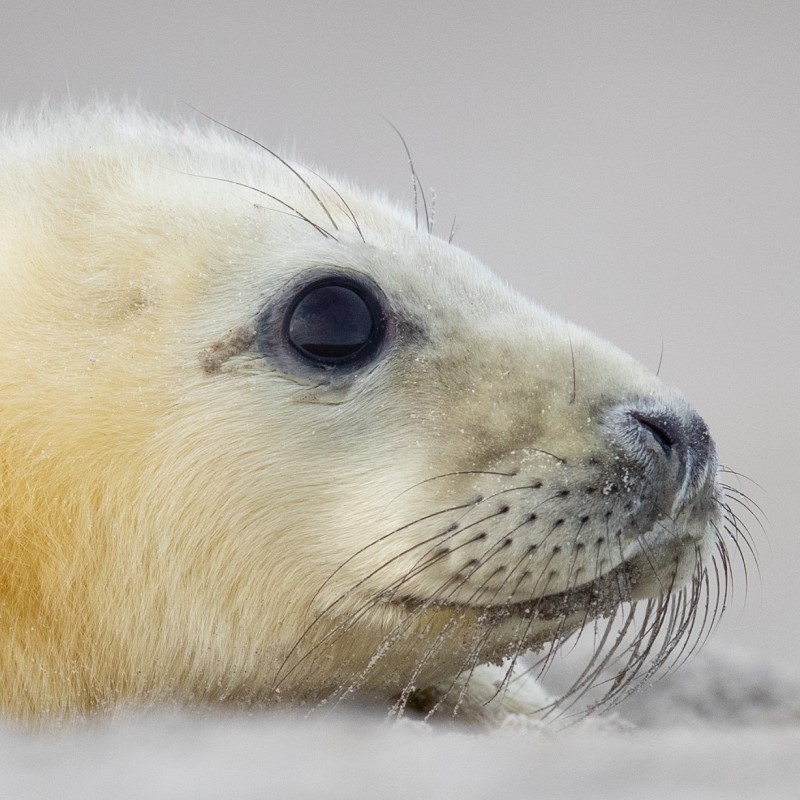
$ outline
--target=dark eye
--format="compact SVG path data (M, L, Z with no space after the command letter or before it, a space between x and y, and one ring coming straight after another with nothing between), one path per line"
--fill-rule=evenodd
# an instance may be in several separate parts
M302 355L312 361L322 364L337 364L352 360L373 342L378 321L374 317L374 310L362 293L352 286L331 282L311 286L301 293L288 311L286 322L286 335L292 346Z
M370 277L353 270L330 268L317 268L301 274L266 306L256 320L256 343L263 356L276 368L288 375L304 375L318 379L322 371L331 380L343 379L376 359L385 351L392 328L388 321L393 318L390 305L383 291Z

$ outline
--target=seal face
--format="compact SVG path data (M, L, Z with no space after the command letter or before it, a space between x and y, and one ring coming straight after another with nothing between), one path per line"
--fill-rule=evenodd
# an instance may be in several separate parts
M546 700L532 680L523 693L507 682L518 657L531 650L549 653L572 632L600 618L609 620L594 661L574 689L577 694L618 651L628 652L613 698L636 672L655 668L703 637L724 603L737 524L719 480L715 447L705 424L680 395L615 347L529 302L458 248L431 235L387 202L288 163L246 137L218 129L171 128L132 112L96 110L12 124L2 138L0 260L0 427L3 437L0 489L0 700L9 714L56 714L123 701L315 703L358 696L405 708L534 713ZM613 631L619 609L627 642Z

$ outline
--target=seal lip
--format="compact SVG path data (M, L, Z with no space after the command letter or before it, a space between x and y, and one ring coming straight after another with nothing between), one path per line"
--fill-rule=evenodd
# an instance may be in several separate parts
M632 600L631 589L635 582L628 562L622 562L607 573L589 582L566 590L525 601L503 604L469 604L453 602L439 602L435 598L426 600L415 597L405 597L392 603L415 611L424 606L440 610L465 613L470 612L479 613L482 621L492 625L515 617L543 620L561 619L574 613L590 614L594 617L608 616L616 611L622 603Z
M394 312L385 294L375 281L365 274L356 270L332 265L323 265L303 271L287 284L274 300L264 307L255 320L255 345L265 359L269 361L281 372L287 375L327 381L352 377L363 367L373 365L388 348L393 337ZM340 286L353 292L363 301L372 318L372 328L366 342L353 353L336 359L310 358L292 341L289 330L293 312L312 291L329 286Z

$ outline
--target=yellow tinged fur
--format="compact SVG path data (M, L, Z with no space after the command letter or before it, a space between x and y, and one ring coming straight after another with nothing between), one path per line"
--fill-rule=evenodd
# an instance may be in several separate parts
M91 710L122 701L313 701L347 685L356 673L366 694L391 696L404 688L416 668L419 685L445 679L462 664L474 618L416 617L375 667L369 660L405 613L400 606L378 604L322 647L311 647L363 604L365 596L413 572L431 525L422 521L431 511L487 489L468 472L514 462L558 479L559 467L538 450L578 457L598 445L591 418L593 399L633 393L676 397L626 355L525 301L464 252L417 230L408 215L339 181L350 211L327 183L304 171L336 220L337 231L302 183L268 153L220 128L170 127L134 111L87 110L7 120L0 138L0 709L17 717ZM425 335L346 387L334 391L275 372L250 345L247 332L266 302L303 271L321 264L369 273L408 320L425 320ZM409 582L409 591L432 592L445 576L432 571ZM419 653L445 630L453 647L426 660ZM334 234L327 238L290 208ZM510 637L498 629L496 653Z

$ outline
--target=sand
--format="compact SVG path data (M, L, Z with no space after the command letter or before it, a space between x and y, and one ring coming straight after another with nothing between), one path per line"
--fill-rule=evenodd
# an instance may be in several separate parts
M136 713L118 712L93 721L76 721L61 729L31 733L7 726L0 734L0 797L17 800L111 798L122 800L138 798L348 798L458 798L550 798L648 798L725 798L797 798L800 785L800 685L790 668L770 663L755 653L723 653L710 648L677 674L636 695L613 713L544 726L511 717L497 730L477 732L456 725L436 726L409 718L391 724L375 714L349 709L328 717L259 710L251 713L218 714L160 709Z

